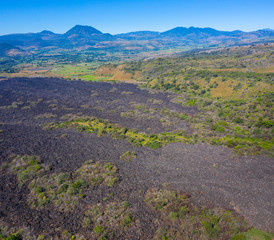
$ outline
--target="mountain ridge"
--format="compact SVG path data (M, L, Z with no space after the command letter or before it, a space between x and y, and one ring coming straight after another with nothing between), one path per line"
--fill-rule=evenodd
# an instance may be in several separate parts
M58 34L48 30L44 30L40 32L36 33L9 34L0 36L0 43L5 43L22 48L27 48L42 49L46 47L51 47L67 49L83 47L112 48L137 49L156 49L156 46L162 48L169 48L183 47L199 48L200 46L227 46L235 44L239 44L247 42L274 41L274 30L270 29L265 29L249 32L244 32L239 30L229 31L220 31L213 28L185 27L177 27L163 32L153 31L138 31L112 35L108 33L104 33L94 27L81 25L76 25L63 34Z

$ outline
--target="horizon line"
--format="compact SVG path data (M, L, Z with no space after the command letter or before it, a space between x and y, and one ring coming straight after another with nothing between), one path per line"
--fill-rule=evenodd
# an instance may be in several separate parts
M102 32L103 33L107 33L113 35L125 34L129 33L142 32L156 32L161 33L177 28L188 28L186 29L193 28L197 28L204 29L208 28L216 30L222 32L229 32L240 31L246 33L258 31L263 30L274 31L274 29L273 29L269 27L258 29L257 30L245 31L239 29L231 30L219 30L212 27L199 27L189 26L191 27L178 26L168 29L164 31L150 30L143 30L131 31L127 32L115 33L103 32L97 28L90 25L87 25L77 24L72 27L68 29L68 30L62 33L55 32L51 30L47 29L44 29L40 31L36 32L16 32L4 34L1 34L0 36L18 34L25 34L40 33L44 31L49 31L54 33L55 34L60 34L60 35L64 34L71 29L76 26L91 27Z

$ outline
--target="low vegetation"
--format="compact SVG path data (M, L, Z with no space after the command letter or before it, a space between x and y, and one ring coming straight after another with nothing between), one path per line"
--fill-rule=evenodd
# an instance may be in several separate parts
M40 177L48 170L48 168L42 164L39 157L35 156L30 156L24 155L26 156L17 156L10 164L6 164L2 165L2 168L8 169L12 173L16 174L18 181L19 182L21 186L25 183L26 183L35 178Z
M274 94L264 94L266 95L248 100L229 100L215 99L196 97L190 97L188 100L180 98L175 100L186 106L191 100L201 111L201 113L191 118L186 118L186 119L196 131L193 133L197 135L205 141L217 145L223 145L233 149L237 152L243 154L257 154L261 153L270 154L273 152L274 141L273 140L273 122L272 103L274 99Z
M246 224L244 220L240 218L230 211L218 208L214 209L208 209L197 206L193 204L187 194L181 194L176 191L169 190L165 188L160 189L152 189L146 192L145 201L149 207L160 213L160 217L155 222L158 228L155 234L154 239L160 240L165 239L165 240L186 239L218 239L222 240L227 239L232 239L237 240L241 239L245 240L252 239L271 239L273 236L256 229L250 229Z
M83 220L83 227L88 229L92 231L92 235L96 237L96 239L110 239L117 238L122 235L125 236L127 231L134 222L134 218L129 203L125 201L124 202L118 201L120 202L99 203L90 207L85 213L86 217Z
M154 188L150 189L143 195L144 203L152 210L153 221L156 228L153 239L159 240L166 239L210 239L223 240L227 239L236 240L245 240L254 239L271 240L274 235L249 226L245 223L244 219L235 214L234 212L219 208L210 209L194 204L188 194L169 189L167 183L164 187L156 189ZM13 159L11 163L2 165L2 171L9 171L15 174L21 186L27 184L29 191L28 198L28 202L32 208L38 209L42 209L48 206L53 206L60 211L72 211L77 205L79 206L81 199L86 197L86 193L94 188L101 186L105 188L111 188L119 181L117 168L114 164L88 161L75 171L64 173L50 173L50 168L42 163L38 156L18 156ZM64 231L59 239L117 239L130 237L136 226L134 222L139 221L134 215L131 205L128 201L124 201L113 198L114 193L109 193L109 197L106 197L98 203L94 203L88 206L84 205L85 212L82 221L82 226L86 231L81 234ZM19 231L12 233L4 229L0 231L0 239L8 240L35 239L29 232ZM129 158L136 157L136 153L127 151L122 155L125 160ZM47 239L44 234L40 234L37 239ZM24 238L27 233L28 238Z
M111 187L118 182L119 178L117 176L117 168L111 163L104 164L99 162L100 163L87 162L79 169L72 173L65 173L46 175L40 178L35 179L30 182L29 187L30 191L29 202L33 208L40 208L45 206L49 204L52 204L57 207L61 210L67 211L71 211L78 203L79 205L79 200L85 197L85 190L104 184L106 186Z
M137 156L136 152L132 152L128 151L124 153L120 156L120 159L127 161L131 161L137 157Z
M20 185L27 184L30 191L28 198L28 203L34 208L43 208L48 205L53 205L59 209L65 211L71 211L79 203L80 199L85 198L85 192L89 189L103 185L107 187L113 187L119 180L117 168L113 163L107 163L87 161L82 167L73 172L63 173L49 173L50 167L42 164L41 163L39 158L35 156L17 156L10 164L2 166L2 169L6 169L16 174L18 180Z
M131 143L135 146L140 147L144 146L149 147L154 149L159 148L164 145L170 142L175 142L173 141L182 142L193 143L196 141L194 138L185 136L183 132L175 132L177 133L170 132L155 134L147 134L139 132L137 129L131 129L121 126L117 124L112 124L107 121L103 119L99 119L95 117L80 117L82 118L77 118L71 121L59 123L51 123L45 125L45 129L62 128L74 128L79 131L82 131L92 133L96 133L99 137L105 134L109 134L112 138L117 139L124 139Z
M21 234L16 232L17 233L6 233L6 231L5 231L0 228L0 239L3 240L23 240L23 238Z
M126 63L122 69L121 66L116 67L132 73L138 72L139 80L143 83L142 86L146 88L178 93L179 97L173 100L173 102L187 106L196 107L200 110L200 114L193 115L189 116L179 112L172 112L168 109L162 109L161 114L187 121L195 131L191 137L197 136L198 141L206 142L212 144L226 146L241 154L267 154L273 157L273 149L274 145L273 136L274 130L273 113L274 91L273 82L274 77L273 68L273 43L262 44L207 51L185 53L168 58L159 58L146 61L132 62ZM153 114L152 110L142 105L135 104L133 110L122 113L122 116L129 117L142 117L151 118ZM163 119L163 124L170 124L170 122Z
M257 123L257 127L249 128L240 123L243 118L238 118L234 121L224 121L225 119L222 114L215 119L214 118L215 114L208 115L206 112L197 116L187 117L178 113L172 113L175 117L183 118L191 124L195 130L192 134L188 134L184 131L178 131L155 134L148 134L139 132L137 129L129 129L116 124L111 124L106 120L93 117L85 117L77 118L71 121L59 123L54 123L46 124L46 129L55 128L74 128L80 131L95 133L99 136L106 134L110 135L114 138L127 140L134 145L139 147L144 146L150 147L155 149L159 148L168 143L173 142L182 142L191 144L199 142L207 142L214 145L223 145L231 148L241 154L247 153L250 154L257 154L262 152L270 154L273 148L272 131L273 127L271 121L262 121ZM225 111L229 114L233 114L233 112L220 107L221 113ZM229 106L233 105L237 107L240 103L231 101ZM166 110L164 110L165 114L171 114ZM263 132L265 136L260 136ZM264 131L259 129L261 128L265 129Z

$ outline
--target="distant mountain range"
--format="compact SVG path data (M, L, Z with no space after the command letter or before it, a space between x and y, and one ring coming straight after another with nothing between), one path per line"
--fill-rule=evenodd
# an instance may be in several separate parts
M95 48L123 50L124 49L131 50L156 50L166 48L186 47L195 48L221 46L228 46L247 43L269 41L274 41L274 31L271 29L265 29L251 32L235 31L219 31L213 28L179 27L163 32L147 31L142 31L113 35L108 33L104 33L90 26L76 25L64 34L57 34L47 30L37 33L12 34L0 36L0 44L4 50L4 44L8 44L12 48L17 48L18 51L29 50L54 48L65 49L84 49Z

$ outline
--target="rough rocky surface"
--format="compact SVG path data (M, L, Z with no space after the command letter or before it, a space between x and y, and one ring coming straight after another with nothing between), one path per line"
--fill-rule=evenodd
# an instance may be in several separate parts
M142 230L135 235L136 239L151 239L155 230L153 222L156 213L152 212L144 203L144 192L153 187L157 187L165 183L169 183L171 187L191 194L191 199L196 203L210 207L218 206L233 210L245 217L248 223L256 227L269 231L273 230L273 159L263 156L240 156L236 155L228 149L203 143L192 145L180 143L171 143L159 149L152 149L145 147L135 147L125 140L113 139L107 135L99 137L95 135L70 129L43 130L41 125L48 122L63 121L61 117L67 114L79 114L99 117L124 126L150 132L158 132L175 129L178 125L187 131L191 131L188 125L181 120L177 125L165 126L160 121L160 115L151 119L121 117L121 112L131 109L129 102L134 101L138 103L152 104L148 99L162 100L161 104L155 104L151 107L164 107L184 113L195 114L198 110L194 108L187 108L171 102L174 97L165 93L151 93L146 90L140 90L136 85L128 84L90 83L75 81L70 82L58 79L34 78L21 78L0 81L0 130L0 164L12 161L12 155L39 155L42 162L51 166L51 172L67 172L76 170L86 161L90 159L95 161L112 162L118 166L121 182L111 190L116 198L129 201L132 205L136 219L140 220ZM21 226L28 227L38 234L41 230L55 234L55 229L59 228L68 229L73 232L82 232L79 222L84 216L81 210L81 205L99 201L109 194L109 189L100 188L93 190L71 214L59 212L49 207L41 211L30 209L27 203L28 190L26 186L19 188L15 176L0 170L0 219L11 226ZM133 151L137 152L137 158L129 162L119 159L125 151ZM44 113L54 115L50 117L36 117ZM114 88L118 90L110 92ZM98 110L98 106L104 109Z

